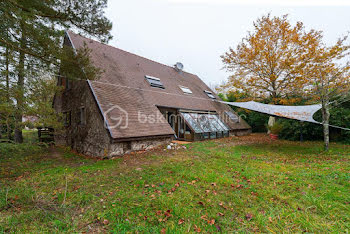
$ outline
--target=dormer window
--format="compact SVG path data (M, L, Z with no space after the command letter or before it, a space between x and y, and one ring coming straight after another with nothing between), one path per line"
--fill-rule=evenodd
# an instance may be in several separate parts
M204 92L206 93L209 98L216 99L216 98L211 91L209 91L205 90Z
M158 88L162 88L163 89L165 88L163 84L161 82L159 78L154 77L146 75L145 77L148 82L149 82L150 86Z
M192 91L187 87L183 86L179 86L180 89L186 94L192 94Z

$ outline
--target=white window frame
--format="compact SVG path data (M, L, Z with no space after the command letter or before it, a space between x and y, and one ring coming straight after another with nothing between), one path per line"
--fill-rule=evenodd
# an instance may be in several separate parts
M179 85L179 87L183 92L185 94L192 94L193 93L190 88L183 86Z
M208 97L212 99L216 99L216 98L212 92L207 90L204 90L204 91Z
M160 79L152 76L147 75L145 76L147 79L151 79L155 80L160 81Z
M153 87L158 88L165 89L164 85L159 78L153 77L154 76L145 75L145 77L150 86ZM159 81L159 83L162 85L154 85L148 80L152 80Z

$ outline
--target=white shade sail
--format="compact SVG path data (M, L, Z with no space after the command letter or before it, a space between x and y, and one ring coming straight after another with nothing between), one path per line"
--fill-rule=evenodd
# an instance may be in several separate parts
M313 115L322 108L321 104L310 105L298 106L289 106L279 105L265 104L252 101L246 102L229 102L219 101L222 103L242 108L262 113L274 116L282 117L296 120L314 123L319 124L323 124L313 119ZM350 130L349 128L342 127L331 125L328 126L332 127L337 128L345 130Z
M271 115L281 117L298 120L307 122L316 123L321 123L314 120L313 116L316 112L322 108L321 104L312 105L298 106L291 106L277 105L265 104L252 101L246 102L222 102L222 103L251 110L254 111Z

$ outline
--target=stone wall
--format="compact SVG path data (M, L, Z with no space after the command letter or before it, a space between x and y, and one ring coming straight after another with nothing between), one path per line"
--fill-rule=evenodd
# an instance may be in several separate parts
M248 135L253 132L252 131L251 129L239 129L237 130L231 130L229 135L232 136L241 136Z
M108 154L110 142L110 138L108 130L104 127L104 121L94 97L87 82L88 81L75 81L71 83L71 88L63 92L61 96L56 96L54 104L56 111L61 112L71 112L71 122L69 126L66 126L63 132L55 137L56 144L63 144L72 148L80 153L93 156L102 157ZM85 123L80 123L80 109L84 107L85 117Z
M139 140L135 140L123 142L116 142L111 144L110 147L107 158L108 157L113 157L118 156L129 153L135 151L145 150L149 150L159 146L168 144L174 139L171 137L159 137L157 138L152 138Z
M65 145L70 147L80 153L90 156L105 158L109 158L122 155L133 151L148 150L163 144L169 143L172 139L172 137L155 137L138 140L133 140L122 142L113 142L108 131L105 127L103 118L101 114L98 106L89 86L87 81L73 81L70 89L65 91L60 95L56 96L54 102L54 107L57 112L67 112L71 111L71 124L64 129L61 133L55 136L55 141L57 145ZM82 106L85 110L85 124L79 124L80 119L79 110Z

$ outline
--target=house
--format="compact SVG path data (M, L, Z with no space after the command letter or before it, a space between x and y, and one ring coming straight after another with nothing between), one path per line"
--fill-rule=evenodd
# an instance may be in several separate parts
M25 126L24 127L25 130L28 130L34 128L34 125L38 122L39 118L36 116L22 116L22 122Z
M182 64L178 63L174 67L165 65L102 43L81 36L67 31L64 43L76 49L85 45L91 49L91 58L95 66L100 68L104 71L97 81L86 80L72 81L63 77L59 77L58 84L64 86L63 94L55 96L54 105L56 111L64 114L65 128L65 133L57 136L55 140L57 144L65 144L84 154L102 157L111 157L124 154L131 151L148 149L169 142L175 138L179 140L193 141L226 137L230 135L241 135L250 133L251 129L247 123L236 115L228 105L217 102L220 98L197 76L184 71Z

